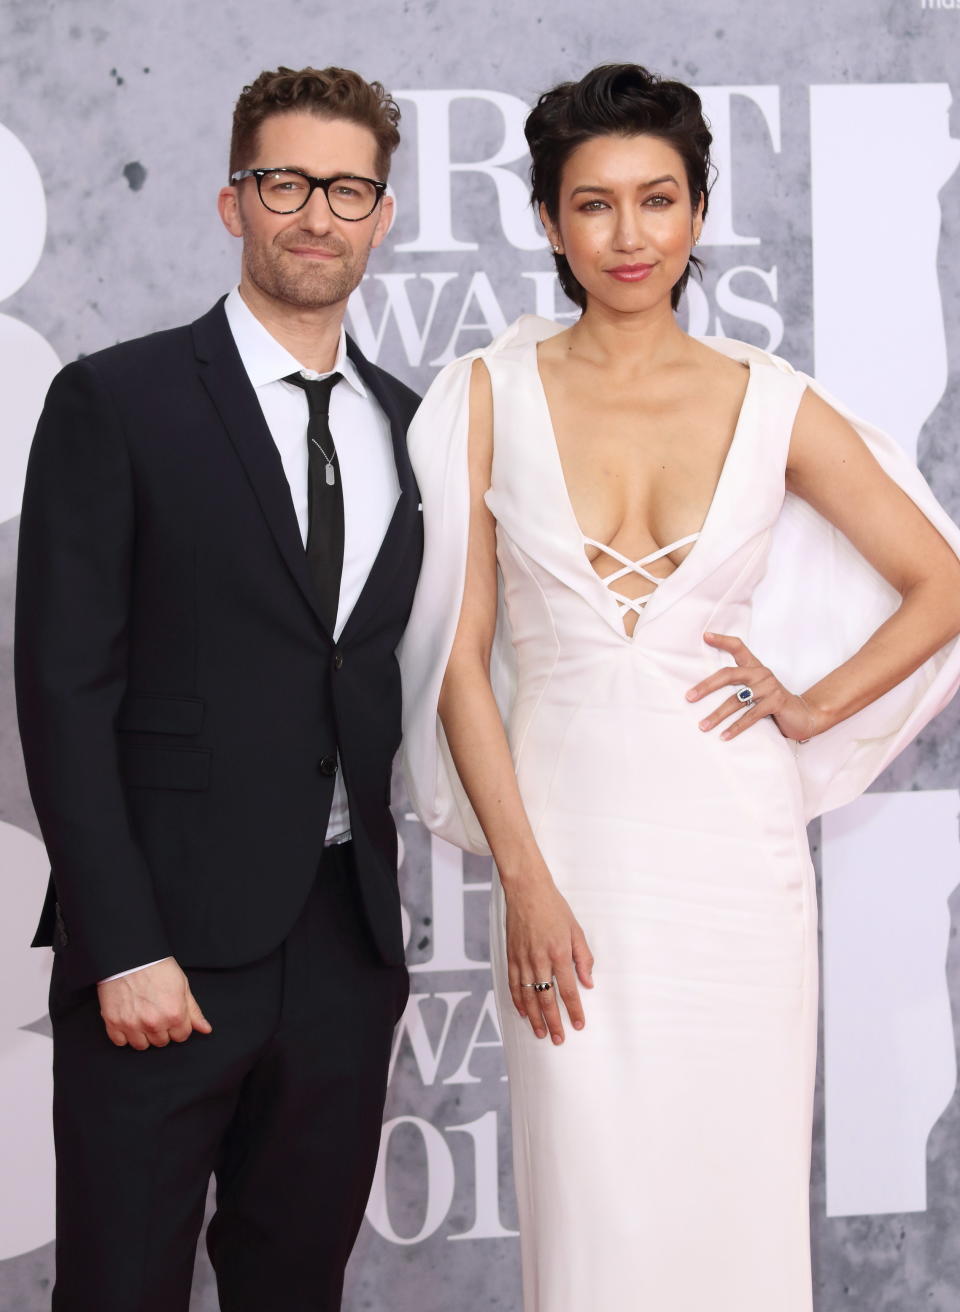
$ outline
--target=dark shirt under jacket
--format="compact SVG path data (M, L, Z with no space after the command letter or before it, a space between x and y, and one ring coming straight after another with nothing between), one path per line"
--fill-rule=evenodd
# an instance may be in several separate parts
M194 324L113 347L65 367L50 390L30 459L21 525L16 642L18 709L30 787L52 866L51 885L35 941L57 947L65 979L75 988L170 954L186 966L223 967L258 960L282 942L301 912L321 858L339 753L348 793L357 875L370 930L384 963L402 962L395 831L388 807L392 762L400 737L400 686L394 653L410 609L423 546L418 497L404 438L419 399L410 389L365 360L351 341L349 355L390 422L401 493L379 554L344 631L336 643L320 618L281 461L229 331L221 303Z

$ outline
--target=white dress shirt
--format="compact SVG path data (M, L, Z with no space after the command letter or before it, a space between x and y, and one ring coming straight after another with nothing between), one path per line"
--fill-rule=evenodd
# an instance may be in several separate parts
M342 327L334 369L342 379L331 392L329 422L337 453L337 473L341 481L344 505L344 548L342 576L334 637L338 639L361 593L388 528L400 492L389 423L375 399L369 393L346 352L346 336ZM296 371L308 379L327 377L304 368L260 323L234 287L224 303L227 320L245 370L256 393L266 423L279 452L304 546L307 538L309 509L307 426L309 415L306 394L300 387L281 381ZM326 842L345 841L349 836L349 807L341 770L337 772ZM130 970L108 978L113 980L134 972Z

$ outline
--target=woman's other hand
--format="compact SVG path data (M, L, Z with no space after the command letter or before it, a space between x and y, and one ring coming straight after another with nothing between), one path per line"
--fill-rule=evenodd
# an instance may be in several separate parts
M557 994L562 1000L571 1023L575 1029L582 1029L585 1021L578 984L591 989L594 960L583 931L545 868L505 885L508 974L511 995L519 1014L528 1019L538 1039L549 1033L556 1044L564 1042L564 1029ZM538 990L533 985L550 982L551 988Z

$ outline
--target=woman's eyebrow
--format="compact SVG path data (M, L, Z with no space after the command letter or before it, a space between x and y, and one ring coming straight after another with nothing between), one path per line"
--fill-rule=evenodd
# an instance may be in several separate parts
M613 189L599 184L582 184L573 189L570 196L575 196L582 193L589 192L604 194L611 194ZM646 189L669 182L677 184L677 179L672 175L664 175L646 181L637 183L637 189Z

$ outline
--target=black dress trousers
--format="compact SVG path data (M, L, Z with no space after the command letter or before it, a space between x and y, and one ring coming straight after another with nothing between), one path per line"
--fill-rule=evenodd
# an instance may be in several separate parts
M350 843L326 849L310 897L284 945L260 961L230 970L187 969L191 987L214 1032L208 1036L194 1033L184 1044L138 1051L114 1046L105 1035L95 988L67 991L55 962L51 993L56 1082L54 1125L57 1147L57 1273L52 1312L186 1312L209 1177L217 1175L217 1210L206 1237L217 1280L222 1312L335 1312L341 1305L343 1271L361 1222L376 1162L393 1028L405 1004L409 985L405 967L385 965L375 948L359 901Z

